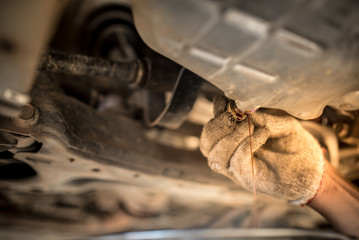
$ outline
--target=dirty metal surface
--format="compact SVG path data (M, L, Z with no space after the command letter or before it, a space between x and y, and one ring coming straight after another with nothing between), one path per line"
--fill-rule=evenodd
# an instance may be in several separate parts
M34 170L34 174L22 179L0 179L0 194L3 199L1 206L5 211L0 216L0 225L6 224L15 225L21 223L48 228L67 229L68 231L93 233L127 229L134 225L136 219L160 214L164 212L174 212L170 209L179 204L188 208L213 204L217 205L211 212L232 206L247 205L253 200L251 194L209 169L207 163L198 150L183 150L163 145L146 137L147 128L140 122L118 114L99 112L85 104L69 96L64 95L48 78L44 72L39 78L41 83L37 84L32 93L32 106L38 113L36 120L24 125L9 118L1 117L0 126L5 145L12 156L8 157L8 161L24 163ZM189 227L194 222L186 221L183 227ZM120 219L115 223L105 219ZM41 224L34 224L38 220Z

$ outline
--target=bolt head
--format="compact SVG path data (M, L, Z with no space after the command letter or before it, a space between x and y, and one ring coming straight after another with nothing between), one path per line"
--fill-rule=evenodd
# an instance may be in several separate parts
M39 113L36 107L30 104L27 104L23 106L22 112L20 115L20 116L12 118L13 123L18 126L21 127L30 127L34 125L37 121L39 116Z

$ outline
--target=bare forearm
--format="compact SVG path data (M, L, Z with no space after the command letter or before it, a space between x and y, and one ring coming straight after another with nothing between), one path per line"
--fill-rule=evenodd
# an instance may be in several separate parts
M335 171L329 163L326 163L324 176L323 177L323 181L319 190L314 199L308 204L314 209L325 217L333 226L333 227L342 232L350 235L359 236L359 192L357 188L346 181Z

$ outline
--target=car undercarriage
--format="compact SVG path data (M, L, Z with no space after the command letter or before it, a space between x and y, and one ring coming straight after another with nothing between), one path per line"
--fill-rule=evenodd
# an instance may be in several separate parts
M199 149L199 138L204 124L212 118L212 98L224 94L246 111L259 106L284 110L301 120L305 128L316 137L325 150L325 156L338 171L355 185L359 186L359 75L358 60L359 52L358 3L354 1L277 1L273 0L245 1L105 0L47 1L0 1L0 200L0 236L5 239L80 239L87 238L101 239L100 234L120 233L116 239L142 239L150 236L154 239L207 239L234 238L253 239L275 237L314 239L336 238L346 240L346 235L324 235L333 229L320 215L307 207L291 206L282 201L262 195L258 195L258 217L260 227L274 230L257 229L257 236L241 230L248 227L252 212L253 194L210 169ZM142 230L164 230L164 237L148 232L144 235L120 235ZM296 235L300 228L318 230L318 236L309 231ZM216 232L227 227L234 231ZM203 16L204 25L197 16ZM285 232L282 227L293 231Z

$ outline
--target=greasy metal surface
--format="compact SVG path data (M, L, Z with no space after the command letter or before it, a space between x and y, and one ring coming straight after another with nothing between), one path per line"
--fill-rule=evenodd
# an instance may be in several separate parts
M358 64L359 48L358 37L359 5L357 1L325 1L317 0L279 1L275 0L259 1L239 1L153 0L146 1L134 0L133 5L135 24L143 40L155 50L187 68L210 82L225 92L226 96L234 100L241 111L251 110L258 106L281 109L300 119L310 119L318 117L327 104L343 110L354 110L359 108L359 69Z

